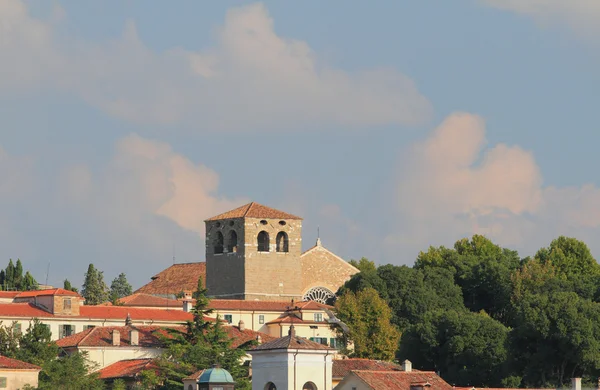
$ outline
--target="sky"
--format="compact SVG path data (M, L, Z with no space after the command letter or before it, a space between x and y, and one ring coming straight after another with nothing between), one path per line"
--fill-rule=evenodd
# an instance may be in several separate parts
M450 2L384 1L220 2L129 0L107 2L2 0L0 8L0 264L19 258L40 282L60 286L66 277L79 286L90 262L103 271L107 283L123 271L136 289L172 263L204 261L204 219L253 200L303 217L303 248L312 246L319 233L324 246L346 259L368 258L379 264L413 264L419 252L431 246L451 246L460 238L482 233L497 243L529 257L561 234L585 240L595 256L600 256L600 198L598 106L600 102L600 2L594 0L457 0Z

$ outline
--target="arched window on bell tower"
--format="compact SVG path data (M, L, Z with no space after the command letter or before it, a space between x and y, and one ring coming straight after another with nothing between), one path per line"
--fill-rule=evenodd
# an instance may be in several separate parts
M237 234L235 230L231 230L229 233L227 249L228 252L237 252L238 238Z
M216 239L214 245L214 253L217 254L222 254L224 250L224 238L222 232L218 231L216 234Z
M262 231L258 234L257 238L258 250L260 252L269 252L269 248L270 244L269 235L266 231Z
M282 231L277 234L276 239L276 251L279 252L288 252L289 250L289 242L287 233L286 233Z

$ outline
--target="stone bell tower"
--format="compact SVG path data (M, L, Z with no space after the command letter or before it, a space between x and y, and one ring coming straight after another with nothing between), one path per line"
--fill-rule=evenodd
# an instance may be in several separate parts
M301 236L302 218L252 202L248 204L206 220L206 282L209 296L218 299L273 300L302 300Z

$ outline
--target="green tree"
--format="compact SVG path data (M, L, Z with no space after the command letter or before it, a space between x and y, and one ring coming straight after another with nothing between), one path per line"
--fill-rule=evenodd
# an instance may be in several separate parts
M119 299L132 294L132 287L127 280L125 273L120 273L117 278L112 281L110 289L110 298L113 303L116 303Z
M63 283L63 288L66 290L71 291L78 292L78 289L75 287L73 287L68 279L65 279Z
M97 305L108 301L109 295L108 288L104 281L103 273L95 268L93 264L90 264L86 273L81 295L85 298L85 305Z
M13 262L12 259L9 259L9 263L6 269L5 284L5 290L14 289L14 283L15 267Z
M408 359L421 369L438 371L443 378L452 385L463 386L494 386L498 387L505 383L504 379L510 375L506 362L508 357L507 340L509 329L486 314L451 310L449 311L434 311L428 312L423 321L418 324L412 326L403 334L399 354L400 359Z
M39 285L38 283L29 272L30 271L27 271L24 276L23 281L21 286L21 290L26 291L39 289Z
M14 286L17 290L22 291L23 289L23 268L22 263L20 259L17 259L15 270L13 278L13 282Z
M93 369L93 365L89 362L85 353L76 352L60 358L52 360L43 366L39 376L39 390L101 390L105 388L103 382L99 379L97 374L89 372Z
M358 261L354 260L350 260L349 263L353 266L360 270L362 272L375 272L377 267L373 261L371 261L364 257L363 257Z
M6 273L4 269L0 270L0 290L5 290Z
M5 356L11 358L16 358L19 346L19 339L20 335L15 330L15 322L8 326L3 326L0 320L0 356Z
M367 288L356 293L349 291L339 297L335 304L337 317L349 327L349 332L345 333L337 327L338 337L347 345L350 341L353 345L352 357L365 358L383 360L393 360L400 336L400 332L391 322L392 314L391 310L375 289Z
M112 389L110 390L127 390L127 386L126 382L122 379L116 379L112 384Z
M19 348L16 354L17 359L41 366L53 360L58 356L59 350L58 346L51 340L51 332L48 326L43 324L35 317L30 324L27 331L19 339Z

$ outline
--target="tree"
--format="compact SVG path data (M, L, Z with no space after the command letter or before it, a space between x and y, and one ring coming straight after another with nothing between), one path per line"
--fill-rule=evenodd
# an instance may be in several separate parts
M66 290L71 291L78 292L78 289L75 287L73 287L68 279L65 279L63 283L63 288Z
M19 346L19 334L15 330L15 321L9 326L3 326L0 320L0 356L5 356L11 358L16 358Z
M122 379L117 379L113 381L111 390L127 390L127 386L126 382Z
M132 294L132 286L128 282L125 273L120 273L117 278L112 281L110 289L110 298L113 303L116 303L119 299Z
M100 390L104 389L104 384L95 373L89 374L94 367L88 362L86 353L77 352L51 361L44 365L42 370L39 375L39 390Z
M360 270L362 272L375 272L377 267L373 261L371 261L364 257L363 257L358 261L354 260L350 260L349 263L353 266Z
M85 298L85 305L97 305L108 301L109 295L108 288L103 279L103 273L95 268L93 264L90 264L86 273L81 295Z
M352 342L354 348L350 355L356 357L383 360L392 360L398 345L400 333L391 322L392 313L390 309L375 289L367 288L356 293L348 291L337 300L335 305L337 317L349 327L349 333L343 333L339 328L335 328L338 333L338 337L345 343Z
M16 290L23 291L23 268L22 263L20 259L17 259L15 270L13 278L13 284L16 289Z
M484 313L477 313L439 310L428 312L423 321L418 324L412 326L403 334L399 354L400 359L408 359L421 369L438 371L443 378L452 385L463 386L494 386L498 387L505 383L504 379L510 375L506 362L508 355L507 344L508 328Z
M38 289L39 285L38 283L29 272L28 270L25 274L21 287L21 290L25 291L34 290Z
M17 359L41 366L53 360L58 356L59 350L58 346L52 341L50 328L43 324L35 317L30 324L26 333L21 336L19 340L19 349L16 355Z
M12 259L9 259L9 263L6 269L5 284L5 290L14 289L14 283L15 267L13 263Z

